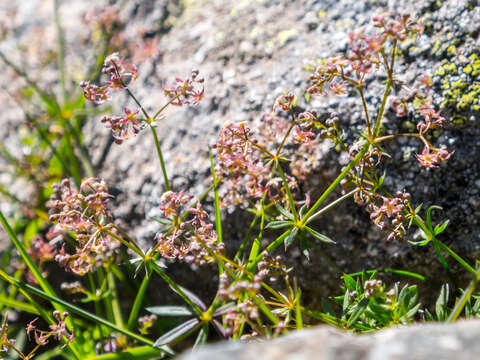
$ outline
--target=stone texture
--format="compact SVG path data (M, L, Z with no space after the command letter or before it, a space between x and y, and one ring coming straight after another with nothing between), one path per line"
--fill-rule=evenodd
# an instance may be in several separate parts
M336 329L324 326L297 331L270 341L256 343L226 342L202 347L195 351L188 351L177 359L182 360L205 360L218 359L241 360L259 359L266 360L411 360L470 360L480 358L480 344L477 340L480 336L480 320L470 320L448 325L432 323L395 328L391 328L371 334L361 335L347 334Z

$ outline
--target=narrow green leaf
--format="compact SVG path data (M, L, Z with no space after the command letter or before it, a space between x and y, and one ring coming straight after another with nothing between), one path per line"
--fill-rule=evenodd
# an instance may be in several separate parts
M282 221L273 221L267 224L266 229L278 229L285 228L291 226L293 226L293 223L290 221L286 221L280 220Z
M287 237L286 237L284 242L285 246L285 250L293 243L295 239L297 234L298 234L298 227L297 229L296 227L292 229Z
M368 299L364 298L355 306L353 311L350 317L347 322L347 327L351 327L356 321L365 311L368 305L369 301Z
M186 307L180 306L152 306L146 308L147 311L156 315L161 316L173 317L182 316L190 316L195 315L194 311Z
M226 313L230 310L233 310L237 305L233 302L229 302L215 309L214 315L212 316L218 316L222 315Z
M277 209L280 213L280 214L287 218L291 220L294 220L294 215L281 206L277 203L275 203L276 210Z
M153 346L158 347L169 344L175 340L183 338L196 329L200 323L199 319L195 318L187 321L176 327L160 337L156 340Z
M139 346L125 349L120 352L110 353L89 357L85 360L142 360L159 359L161 356L161 352L157 349L150 346Z
M195 349L204 344L205 344L208 338L209 329L209 325L208 324L204 324L200 330L197 337L193 347L193 349Z
M318 232L307 226L306 225L304 229L310 233L313 237L320 241L328 243L335 243L335 241L334 241L328 237Z
M434 233L432 224L431 219L431 212L436 209L440 210L444 210L440 207L435 205L432 205L427 209L426 220L428 228L432 234L433 233Z
M448 307L449 291L449 285L447 284L443 284L440 291L439 297L438 297L435 305L435 309L436 315L438 320L445 320L447 316Z
M345 274L342 276L345 284L345 287L349 290L353 291L356 290L356 283L355 279L351 276L347 274Z
M306 260L310 261L310 253L308 245L308 241L303 232L300 235L300 244L299 242L301 253L308 259Z
M445 230L449 223L449 220L447 220L440 224L436 225L433 232L435 236L439 235L441 233Z

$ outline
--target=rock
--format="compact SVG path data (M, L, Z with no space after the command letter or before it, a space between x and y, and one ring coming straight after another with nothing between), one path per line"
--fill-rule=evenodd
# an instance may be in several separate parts
M218 359L241 360L259 359L266 360L383 360L387 359L402 360L453 360L470 360L480 358L480 348L478 341L480 334L480 320L472 320L459 322L449 325L429 323L389 329L366 335L352 335L327 326L323 326L297 331L270 341L246 343L238 342L226 342L202 347L195 351L188 351L177 359L181 360L203 360Z

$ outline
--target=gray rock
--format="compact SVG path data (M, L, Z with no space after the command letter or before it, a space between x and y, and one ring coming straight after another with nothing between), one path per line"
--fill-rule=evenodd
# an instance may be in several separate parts
M246 360L254 359L269 360L383 360L387 359L396 360L470 360L480 358L480 345L478 341L480 334L480 320L471 320L448 325L431 323L427 324L393 328L366 335L351 335L333 328L324 326L297 331L270 341L246 343L238 342L226 342L202 347L195 351L188 351L177 359L182 360L209 360L213 359Z

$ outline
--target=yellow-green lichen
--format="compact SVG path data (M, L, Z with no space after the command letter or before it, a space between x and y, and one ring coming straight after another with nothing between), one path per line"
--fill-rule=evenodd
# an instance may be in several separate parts
M468 62L461 67L457 67L456 63L444 60L438 69L434 72L434 76L440 77L443 99L440 106L442 108L453 108L458 111L463 112L472 110L476 111L480 110L480 105L479 101L480 95L480 78L476 79L480 74L480 59L477 54L473 54L468 57Z

